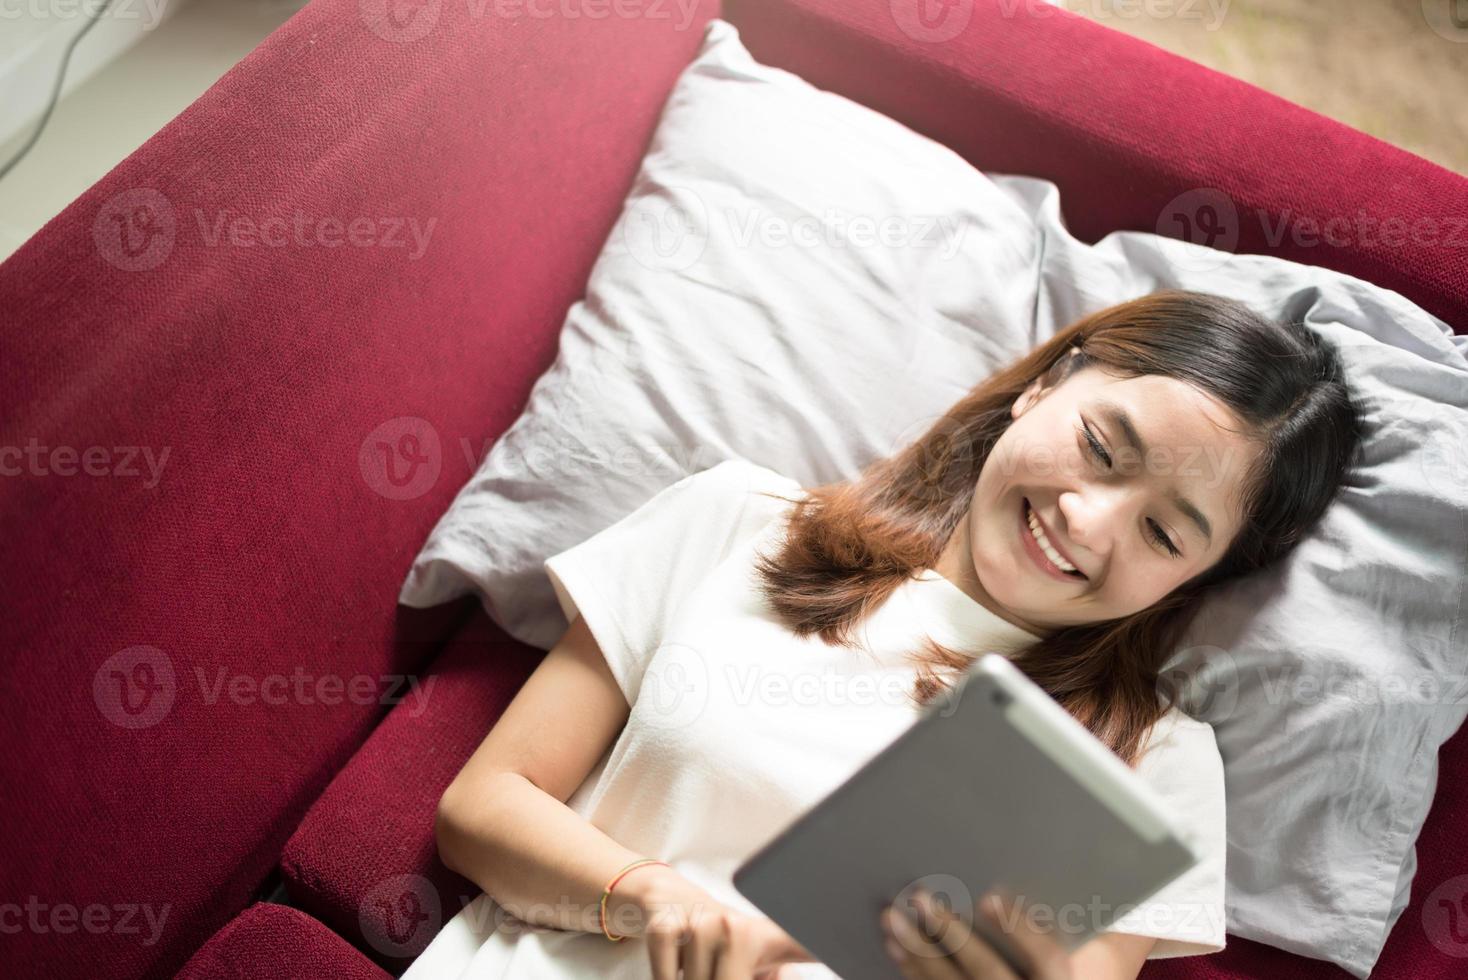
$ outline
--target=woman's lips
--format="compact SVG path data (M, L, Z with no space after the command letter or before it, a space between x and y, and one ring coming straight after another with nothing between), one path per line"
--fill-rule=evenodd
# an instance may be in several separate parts
M1021 547L1039 569L1048 576L1071 584L1086 581L1079 576L1068 574L1053 563L1039 547L1033 536L1028 523L1028 513L1030 508L1027 500L1022 498L1018 519Z

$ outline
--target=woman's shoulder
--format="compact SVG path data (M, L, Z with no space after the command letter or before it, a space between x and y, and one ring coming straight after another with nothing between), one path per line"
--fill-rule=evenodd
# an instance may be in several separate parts
M1221 776L1222 762L1215 731L1211 723L1188 714L1174 704L1154 724L1145 743L1147 754L1143 756L1144 764L1148 755L1156 754L1174 763L1184 761L1216 771Z
M748 492L769 491L795 494L802 489L799 481L766 466L738 457L725 460L689 475L679 482L697 486L701 490L708 492Z

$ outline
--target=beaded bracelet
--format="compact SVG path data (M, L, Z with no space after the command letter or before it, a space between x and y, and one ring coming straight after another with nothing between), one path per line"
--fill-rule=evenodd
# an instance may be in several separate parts
M607 902L613 888L624 876L637 868L648 865L657 865L670 866L666 862L649 858L635 861L621 869L609 882L603 889L600 901L600 918L602 930L609 940L616 942L624 940L626 936L613 936L606 927L606 908Z

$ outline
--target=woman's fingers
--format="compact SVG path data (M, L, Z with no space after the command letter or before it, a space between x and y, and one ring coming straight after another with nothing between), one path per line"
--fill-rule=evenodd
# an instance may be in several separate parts
M712 980L749 980L753 976L756 952L755 947L757 938L753 921L744 916L731 917L725 915L723 942L719 950Z
M681 942L679 929L665 926L659 927L650 924L643 937L647 945L654 980L678 980L679 962Z
M695 915L690 937L682 950L683 980L711 980L715 975L715 966L725 940L725 924L727 916L718 911L700 909Z
M997 928L1001 928L1026 959L1031 980L1069 980L1072 976L1070 954L1050 933L1039 928L1021 901L1001 890L981 898L976 908L976 914L983 915Z
M690 913L686 907L675 903L668 903L651 910L644 935L648 947L653 973L653 980L679 980L680 969L685 967L685 959L698 923L700 912ZM700 980L708 980L710 973L701 974Z
M884 927L888 933L887 948L903 975L910 980L968 980L968 976L949 955L936 931L947 926L926 921L918 912L918 921L909 918L909 914L890 906L884 913Z
M786 962L815 962L817 958L772 920L766 917L756 917L754 921L756 940L755 947L756 951L755 968L760 970Z

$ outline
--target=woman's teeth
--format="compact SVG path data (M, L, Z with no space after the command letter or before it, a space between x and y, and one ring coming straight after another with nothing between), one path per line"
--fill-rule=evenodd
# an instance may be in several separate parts
M1075 575L1080 575L1079 569L1064 559L1062 555L1052 546L1039 523L1033 510L1026 503L1028 525L1036 542L1047 558L1063 571Z

